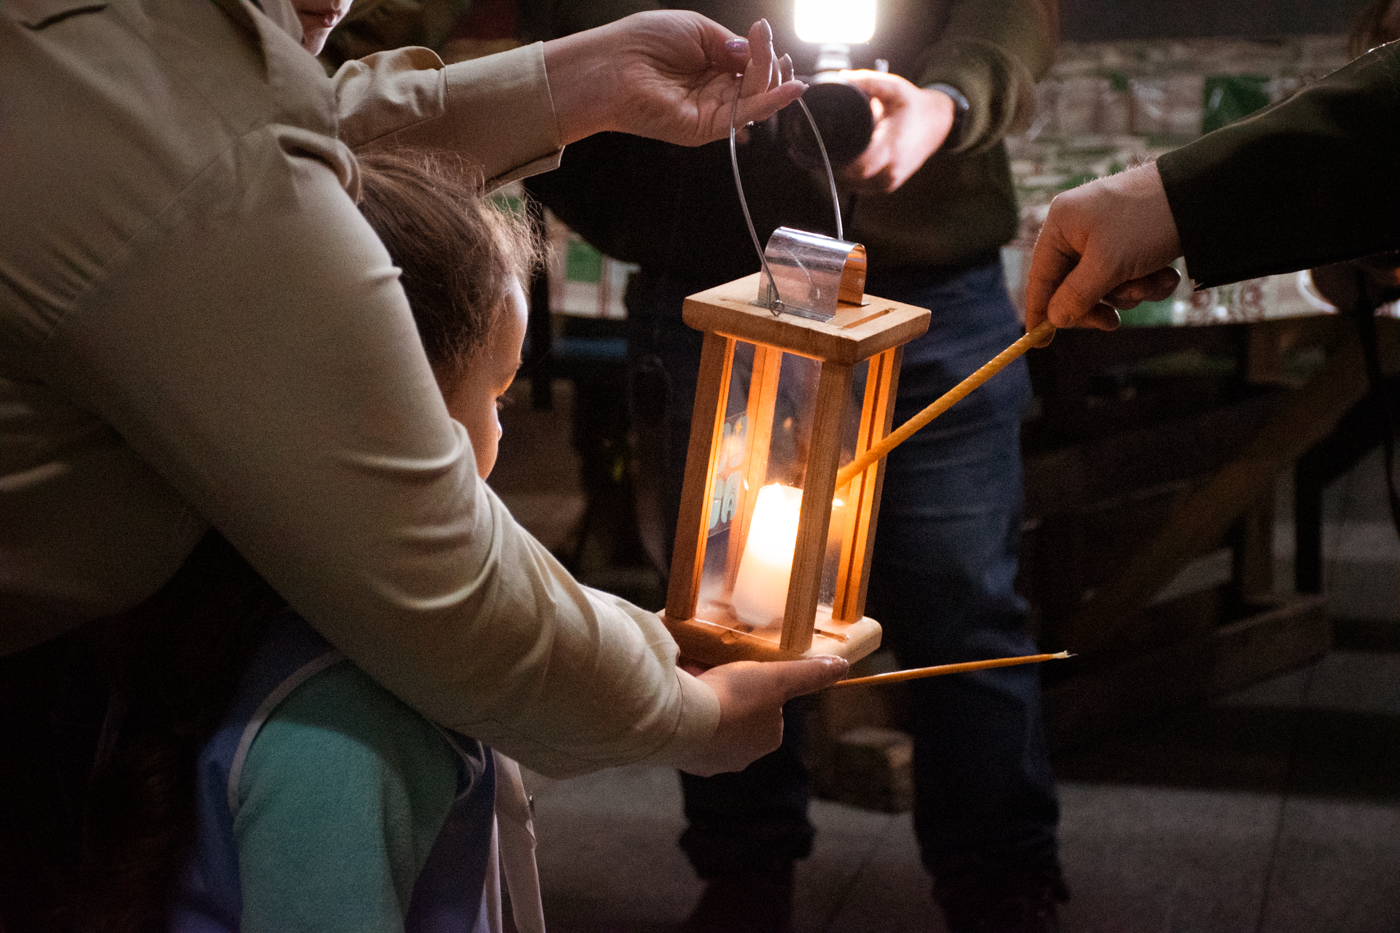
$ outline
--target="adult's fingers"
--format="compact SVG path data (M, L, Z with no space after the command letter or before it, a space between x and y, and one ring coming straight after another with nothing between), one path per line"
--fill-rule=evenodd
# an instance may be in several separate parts
M821 657L794 661L770 662L766 666L773 677L773 687L782 695L782 702L825 688L845 676L849 669L849 663L838 657Z
M766 19L760 19L751 26L748 35L749 59L743 73L740 91L741 97L750 97L767 91L775 85L773 79L777 61L773 45L771 27Z
M793 80L795 75L793 61L790 55L785 53L778 59L777 80L779 84Z
M1169 297L1176 291L1181 279L1180 273L1173 267L1166 267L1144 276L1124 283L1109 292L1104 298L1107 303L1120 310L1131 308L1144 301L1162 301Z
M699 676L714 687L717 693L732 695L738 704L736 711L759 710L765 707L779 707L794 697L822 689L844 676L849 668L848 662L838 657L821 657L794 661L750 662L736 662L712 667Z
M1121 321L1120 311L1135 307L1143 301L1160 301L1170 297L1180 282L1180 273L1171 266L1121 284L1108 292L1085 316L1078 319L1077 326L1105 330L1117 329Z
M1117 315L1111 306L1127 307L1149 298L1164 298L1176 287L1175 273L1166 268L1181 252L1176 225L1155 165L1149 164L1098 180L1058 195L1052 203L1034 251L1027 286L1027 325L1033 328L1047 319L1059 327L1073 326L1116 327Z
M1056 213L1054 205L1041 231L1034 248L1026 286L1026 325L1028 332L1048 319L1049 307L1058 290L1080 260L1079 252L1067 241L1059 227ZM1096 298L1081 308L1084 314L1097 302Z
M1104 300L1108 293L1122 283L1096 269L1092 259L1082 258L1069 272L1051 297L1047 311L1049 320L1058 327L1075 326L1106 330L1116 329L1120 322L1118 311Z
M746 44L749 51L749 58L739 85L738 125L744 126L752 122L762 121L800 97L806 88L805 83L795 80L790 56L777 57L773 49L771 28L766 20L760 20L751 27Z
M748 97L741 98L738 108L737 124L741 126L765 120L774 113L801 97L806 88L805 84L796 80L788 80L770 90ZM723 129L726 134L732 98L728 98L724 108L723 119Z
M846 675L849 664L841 658L824 657L797 661L763 662L742 661L716 666L698 675L698 679L711 688L720 704L720 721L717 731L704 746L693 750L676 763L682 770L701 775L738 770L778 747L783 733L783 704L794 697L821 689Z
M1058 327L1076 326L1107 330L1115 329L1121 323L1117 310L1131 308L1146 300L1164 300L1174 292L1181 276L1173 267L1160 268L1146 275L1124 280L1120 266L1099 255L1091 240L1082 255L1060 239L1057 227L1047 236L1045 230L1037 243L1027 288L1027 327L1032 328L1047 318Z
M1121 317L1116 308L1104 302L1099 302L1085 316L1080 318L1077 325L1082 328L1105 330L1115 330L1121 323Z
M882 101L897 100L908 93L905 87L909 82L897 75L866 70L845 70L840 73L842 79L863 91L872 99Z

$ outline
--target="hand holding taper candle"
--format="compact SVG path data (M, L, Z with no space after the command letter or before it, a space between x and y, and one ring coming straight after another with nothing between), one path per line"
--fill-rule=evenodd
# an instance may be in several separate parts
M904 670L842 680L831 685L825 689L863 685L874 685L898 682L948 674L962 673L980 670L1070 658L1075 656L1066 650L1061 652L964 662Z

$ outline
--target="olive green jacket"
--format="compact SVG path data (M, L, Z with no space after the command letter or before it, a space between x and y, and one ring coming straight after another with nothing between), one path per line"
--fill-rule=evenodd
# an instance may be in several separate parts
M1159 158L1158 166L1178 229L1189 273L1200 286L1208 286L1301 269L1400 248L1400 43L1392 43L1364 56L1285 101Z

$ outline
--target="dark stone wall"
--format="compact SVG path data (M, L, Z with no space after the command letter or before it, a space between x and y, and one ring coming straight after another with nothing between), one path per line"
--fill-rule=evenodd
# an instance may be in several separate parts
M1258 38L1315 33L1347 34L1358 15L1372 4L1372 0L1060 0L1061 38L1072 41L1097 41L1130 39L1221 37Z

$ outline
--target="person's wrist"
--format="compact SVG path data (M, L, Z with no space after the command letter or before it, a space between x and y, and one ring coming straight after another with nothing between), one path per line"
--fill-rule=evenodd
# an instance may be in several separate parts
M609 57L598 53L597 42L599 35L608 27L601 27L544 42L545 69L562 143L566 145L598 132L611 129L611 107L614 103L611 88L611 74L606 66Z
M1151 244L1154 251L1147 263L1155 268L1167 266L1183 254L1179 230L1159 170L1153 161L1110 177L1120 181L1132 207L1131 212L1126 215L1134 218L1135 226L1152 231Z
M970 105L968 99L960 90L953 86L945 83L937 82L923 86L925 90L936 91L948 97L953 102L953 116L946 139L940 148L947 149L953 149L962 144L966 134L967 115Z

